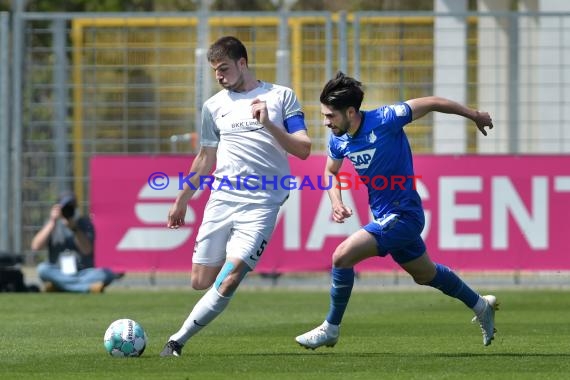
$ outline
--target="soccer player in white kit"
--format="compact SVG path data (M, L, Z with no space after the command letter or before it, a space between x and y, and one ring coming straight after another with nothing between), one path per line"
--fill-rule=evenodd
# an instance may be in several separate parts
M179 193L169 212L167 226L175 229L183 225L188 202L196 190L205 187L204 177L210 174L214 166L213 181L208 185L212 189L197 237L192 260L191 283L195 290L209 289L197 303L178 331L170 337L160 356L180 356L183 347L189 339L218 316L225 309L244 276L255 268L273 232L280 206L287 200L289 190L279 182L290 173L287 155L291 154L304 160L310 155L311 141L307 134L303 112L294 92L289 88L257 80L254 73L249 69L246 47L236 37L227 36L219 39L210 46L207 55L208 62L214 71L216 79L223 89L203 104L200 139L201 147L189 170L190 180Z

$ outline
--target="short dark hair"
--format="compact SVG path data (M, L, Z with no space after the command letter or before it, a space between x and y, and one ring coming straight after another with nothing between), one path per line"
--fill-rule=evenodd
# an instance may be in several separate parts
M364 93L361 82L351 77L347 76L342 72L338 71L333 79L329 80L324 87L320 96L320 102L326 106L330 106L337 110L345 110L350 107L354 107L358 111L362 103L364 97Z
M240 58L245 58L246 65L248 61L247 51L245 47L241 41L235 37L231 36L224 36L215 41L209 48L207 54L207 58L209 62L218 61L225 58L229 58L237 62Z

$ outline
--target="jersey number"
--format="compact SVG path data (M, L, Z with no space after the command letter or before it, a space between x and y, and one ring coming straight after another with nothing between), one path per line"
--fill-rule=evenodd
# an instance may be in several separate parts
M250 259L256 261L258 260L264 251L265 247L266 247L267 241L265 240L263 240L260 245L260 246L255 255L250 255Z

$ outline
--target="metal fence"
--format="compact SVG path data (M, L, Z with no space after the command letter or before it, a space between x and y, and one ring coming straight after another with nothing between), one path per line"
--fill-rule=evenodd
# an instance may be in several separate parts
M315 152L324 152L328 131L323 127L318 98L323 84L339 69L362 80L366 87L365 108L433 94L445 96L491 112L497 129L491 138L481 139L466 121L437 115L426 118L406 129L416 153L478 153L567 153L570 149L570 81L570 13L521 13L513 12L442 14L429 12L296 13L233 13L203 12L190 13L114 14L29 13L19 12L10 15L0 14L0 162L0 249L26 253L33 234L41 227L59 190L71 187L77 192L83 212L89 212L89 159L98 154L179 154L194 151L202 102L218 90L204 55L211 40L229 33L242 39L248 48L250 64L260 79L293 87L304 107Z

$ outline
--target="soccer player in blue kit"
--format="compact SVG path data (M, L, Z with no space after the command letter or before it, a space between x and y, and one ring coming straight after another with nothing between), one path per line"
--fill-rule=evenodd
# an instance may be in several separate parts
M355 277L353 266L370 257L390 255L418 284L434 287L447 295L458 299L473 311L482 331L484 346L490 345L495 335L494 318L498 303L494 295L481 296L473 290L448 267L432 261L428 255L425 244L420 235L424 227L424 213L419 195L415 189L412 153L403 126L432 112L455 114L472 120L484 136L488 135L484 127L493 128L492 121L488 113L471 109L448 99L432 96L414 99L398 104L383 106L371 111L360 110L364 94L361 83L339 71L324 87L320 96L321 108L325 125L331 130L324 178L332 178L339 173L344 158L348 157L353 163L358 174L367 184L370 207L374 220L344 240L335 250L332 257L332 280L329 311L325 321L313 330L296 337L296 341L302 346L313 349L323 346L333 347L339 339L339 327L349 301ZM340 223L352 215L352 210L343 203L339 186L332 186L327 190L331 201L333 221ZM381 183L375 185L371 179L380 175L384 178L407 178L406 182L400 182L395 186L385 186Z

